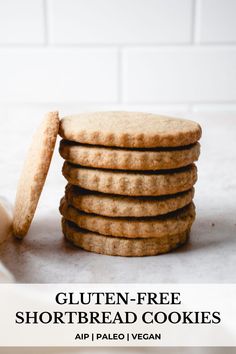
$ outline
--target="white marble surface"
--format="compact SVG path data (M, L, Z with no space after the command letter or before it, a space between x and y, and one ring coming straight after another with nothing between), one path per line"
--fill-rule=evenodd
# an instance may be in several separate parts
M199 172L199 180L196 186L196 194L197 218L192 229L191 237L189 243L173 253L154 257L136 258L126 258L105 256L89 253L71 246L63 240L60 225L60 216L58 210L59 199L63 195L65 182L60 171L62 162L56 150L47 181L30 231L24 241L11 239L0 246L0 258L13 274L17 282L32 282L36 283L53 282L144 282L223 283L236 282L236 115L216 114L198 114L187 115L200 122L203 128L202 149L201 157L198 164ZM24 117L22 113L20 118L12 114L1 119L0 142L0 162L1 166L0 183L0 194L13 202L16 189L16 184L25 151L31 135L41 117L39 113L30 119L27 111Z

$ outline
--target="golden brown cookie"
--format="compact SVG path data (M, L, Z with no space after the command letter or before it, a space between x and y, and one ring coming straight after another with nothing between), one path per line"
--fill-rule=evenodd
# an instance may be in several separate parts
M190 189L190 190L173 195L156 197L128 197L117 195L107 194L85 190L69 184L66 187L65 196L68 203L78 209L87 213L91 213L113 217L141 217L162 215L179 209L185 206L191 202L194 196L194 188Z
M87 168L78 166L65 162L63 166L62 172L64 176L70 184L77 185L85 189L106 193L133 196L156 196L173 194L191 189L197 180L197 167L193 164L186 167L175 170L162 171L158 172L146 172L142 171L136 172L112 170L107 170Z
M89 145L84 145L64 140L61 140L59 152L64 159L72 163L88 167L109 169L132 170L150 170L173 169L189 165L198 159L200 152L200 144L196 143L191 145L179 148L160 148L149 150L135 150L120 148L113 148Z
M187 230L181 233L170 236L168 235L157 238L138 238L132 239L111 237L102 235L78 228L76 225L62 218L62 230L65 237L75 245L88 251L106 255L134 257L147 256L151 256L169 252L184 244L187 241L190 230Z
M75 116L69 116L62 119L59 133L64 139L86 144L123 147L138 148L165 147L171 147L189 145L194 143L200 139L201 135L201 129L198 123L188 120L180 119L146 113L130 112L97 112L93 113L86 113Z
M59 128L59 121L58 112L49 112L46 116L37 130L34 135L23 168L19 181L17 191L14 210L13 223L13 232L16 237L23 238L26 234L29 228L33 218L38 202L47 174L50 164Z
M64 218L74 223L79 227L85 229L105 235L130 238L146 238L161 237L167 235L173 235L190 229L195 217L195 205L192 203L180 210L164 215L156 217L136 218L117 218L85 213L67 204L65 198L62 198L60 206L60 212Z

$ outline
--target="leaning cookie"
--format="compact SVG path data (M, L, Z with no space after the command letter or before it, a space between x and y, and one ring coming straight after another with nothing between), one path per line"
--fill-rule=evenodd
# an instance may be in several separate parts
M58 112L49 112L46 116L38 129L35 133L33 137L32 143L28 152L18 184L13 217L13 234L19 238L23 238L26 234L29 228L33 218L45 181L50 164L59 128L59 121Z
M155 197L129 197L118 195L107 194L103 193L90 191L68 184L65 191L65 197L68 203L78 209L87 213L91 213L96 214L113 217L144 217L155 216L169 213L182 208L190 203L194 196L194 188L187 191L171 195Z
M65 162L63 166L62 172L64 176L70 184L76 185L86 189L105 193L132 196L156 196L173 194L191 189L197 180L197 167L193 164L181 169L156 172L147 172L141 171L137 172L95 169L78 166Z
M200 153L200 144L196 143L185 147L147 150L136 150L117 148L113 148L89 145L84 145L64 140L63 139L60 143L59 153L66 160L74 164L78 164L83 166L90 167L108 169L133 170L152 170L173 169L189 165L195 161L197 161Z
M147 238L160 237L168 235L172 235L183 232L190 229L195 218L195 207L193 203L190 204L184 208L173 213L167 214L163 216L156 217L136 218L116 218L101 216L93 214L89 214L82 212L67 204L65 199L62 198L60 206L60 211L63 217L77 225L78 227L105 235L130 238Z
M117 256L137 257L146 256L152 256L169 252L184 244L188 238L190 230L175 234L171 236L167 235L159 238L138 238L132 239L111 237L102 235L79 228L74 224L62 218L62 230L65 237L75 245L85 250L106 255Z

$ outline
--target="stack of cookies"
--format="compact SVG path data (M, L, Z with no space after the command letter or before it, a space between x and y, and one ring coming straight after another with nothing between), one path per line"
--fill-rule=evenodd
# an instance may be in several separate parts
M152 114L129 112L98 112L66 117L61 121L59 133L63 139L60 144L60 154L65 160L62 172L68 183L65 190L65 196L61 199L60 210L62 217L62 229L66 238L76 245L86 250L107 255L132 256L140 256L155 255L168 252L183 244L187 239L193 222L195 218L195 208L192 201L194 194L193 187L197 179L197 170L193 162L198 159L200 152L200 146L198 142L201 136L201 129L199 125L192 121L160 116Z

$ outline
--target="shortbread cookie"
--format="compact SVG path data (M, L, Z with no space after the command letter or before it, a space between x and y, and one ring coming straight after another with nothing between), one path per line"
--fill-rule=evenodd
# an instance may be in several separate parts
M93 192L79 188L79 187L68 184L66 188L65 195L67 203L84 212L113 217L141 217L162 215L179 209L185 206L191 202L194 196L194 188L190 189L190 190L173 195L156 197L128 197L117 195L106 194L97 192Z
M65 162L63 166L62 172L64 176L70 184L77 185L85 189L106 193L115 194L137 196L155 196L173 194L191 189L197 180L197 167L193 164L189 166L175 170L156 172L135 172L112 170L106 170L81 167Z
M193 202L184 208L172 213L157 217L135 218L117 218L85 213L67 204L64 197L62 198L60 206L60 212L64 218L74 223L79 227L85 229L105 235L120 237L135 238L140 238L161 237L167 235L173 235L190 229L195 217L195 208Z
M131 150L119 148L113 148L89 145L84 145L64 140L61 140L59 152L64 159L72 163L84 166L97 168L129 170L150 170L173 169L189 165L198 159L200 152L200 144L198 143L189 146L178 148L167 148L163 149L159 148L151 150Z
M135 238L135 239L120 238L105 236L82 229L79 228L74 224L62 218L62 230L65 237L75 245L88 251L103 254L105 255L134 257L145 256L151 256L169 252L184 244L187 241L190 230L175 234L171 236L167 235L162 237L156 238L139 239Z
M48 113L33 137L32 143L28 152L23 168L18 185L13 218L13 232L16 237L23 238L26 234L29 228L33 218L38 202L48 171L54 148L59 127L59 118L57 112Z
M171 147L189 145L194 143L200 139L201 135L201 129L198 123L192 121L157 115L147 113L127 112L98 112L94 113L86 113L75 116L69 116L62 119L59 133L64 139L86 144L123 147L138 148L165 147Z

